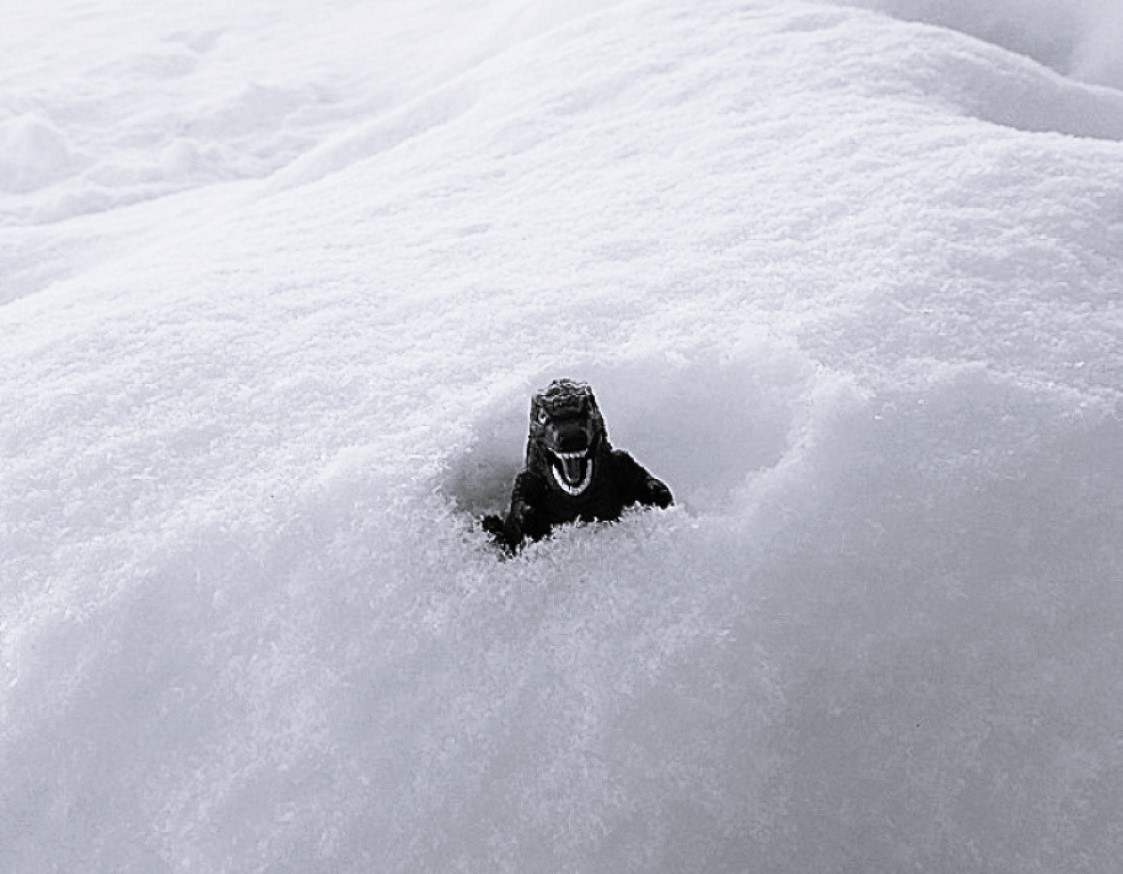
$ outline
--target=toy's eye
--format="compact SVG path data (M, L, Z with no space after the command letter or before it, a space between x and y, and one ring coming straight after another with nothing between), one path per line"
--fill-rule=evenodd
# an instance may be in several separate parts
M548 415L544 409L540 409L538 412L537 419L540 424L545 424L548 420Z

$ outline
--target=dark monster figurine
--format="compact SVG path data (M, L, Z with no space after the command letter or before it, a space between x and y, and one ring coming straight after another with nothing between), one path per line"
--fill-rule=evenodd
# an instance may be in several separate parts
M603 420L591 388L584 382L564 379L554 381L532 398L525 467L516 477L507 516L491 515L484 517L481 524L497 545L512 554L527 540L537 540L547 536L554 526L571 522L615 521L626 508L635 504L665 508L674 502L669 488L625 452L611 448Z

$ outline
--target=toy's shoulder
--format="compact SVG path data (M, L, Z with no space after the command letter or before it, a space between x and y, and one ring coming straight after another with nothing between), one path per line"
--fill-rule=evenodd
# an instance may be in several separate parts
M630 476L638 474L647 474L642 466L631 454L624 450L613 448L607 454L606 458L608 471L615 476Z
M524 467L520 470L515 479L513 491L515 496L525 500L530 500L546 491L547 485L545 478L540 472L528 467Z

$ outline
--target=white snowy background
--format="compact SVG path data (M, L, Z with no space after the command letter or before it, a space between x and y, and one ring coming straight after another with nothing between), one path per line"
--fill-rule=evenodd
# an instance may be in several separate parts
M45 0L0 11L0 872L905 872L1116 872L1123 853L1123 10L1117 0L869 0L859 3L691 0L242 0ZM613 439L671 484L679 503L607 526L575 527L500 563L473 524L473 513L500 509L522 456L530 392L558 375L591 380Z

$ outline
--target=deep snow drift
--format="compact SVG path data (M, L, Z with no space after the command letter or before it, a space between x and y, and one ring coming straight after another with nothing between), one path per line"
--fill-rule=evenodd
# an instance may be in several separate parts
M383 4L133 4L4 12L0 144L0 869L5 871L952 872L1113 871L1123 849L1123 545L1123 312L1123 80L1099 43L1113 12L1090 3L883 3L699 2ZM471 514L500 507L522 454L529 391L563 374L593 382L612 438L672 485L680 504L606 526L568 528L509 562L495 560Z

